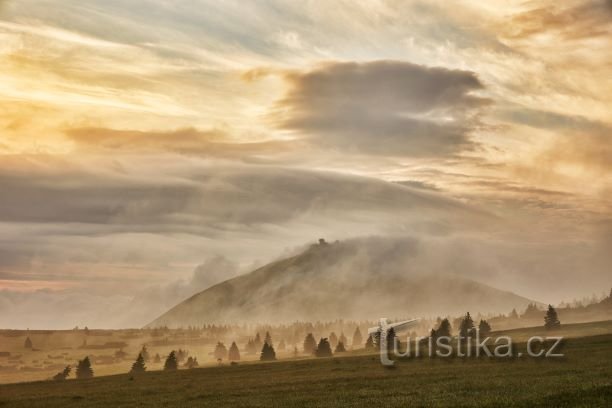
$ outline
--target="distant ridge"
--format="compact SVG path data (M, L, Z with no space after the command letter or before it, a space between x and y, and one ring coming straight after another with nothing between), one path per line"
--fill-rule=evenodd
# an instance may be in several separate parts
M182 327L212 323L270 322L309 321L343 319L376 319L380 317L433 316L464 313L508 313L514 308L522 311L532 300L460 276L419 270L414 261L414 254L419 244L413 240L363 239L329 244L323 241L294 256L273 262L251 272L215 285L180 303L147 325L149 327Z

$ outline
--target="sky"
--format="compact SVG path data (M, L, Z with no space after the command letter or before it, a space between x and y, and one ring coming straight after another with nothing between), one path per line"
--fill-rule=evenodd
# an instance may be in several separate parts
M542 302L554 302L609 291L612 243L612 0L526 1L238 1L0 0L0 327L141 326L181 300L211 285L297 251L322 236L330 240L369 236L410 236L421 240L423 248L447 248L438 255L452 271Z

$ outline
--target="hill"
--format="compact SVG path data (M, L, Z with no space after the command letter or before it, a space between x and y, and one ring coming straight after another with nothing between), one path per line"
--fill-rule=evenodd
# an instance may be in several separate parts
M279 322L301 320L311 321L341 319L377 319L381 317L435 316L470 312L507 313L514 308L522 311L530 301L526 298L482 284L462 276L443 273L426 263L421 262L419 241L412 239L374 239L370 238L329 244L324 242L312 246L300 254L268 264L252 272L226 281L211 287L182 302L150 323L148 327L174 327L229 322Z
M0 406L15 407L105 407L112 406L191 407L214 406L251 407L278 406L289 407L368 407L381 404L391 407L419 406L426 407L455 406L468 407L584 407L605 406L612 396L611 376L612 334L568 339L563 351L567 358L555 359L534 359L525 357L509 359L423 359L399 361L393 370L383 367L376 356L347 353L346 357L288 360L269 363L252 363L167 372L153 371L134 378L127 374L80 380L0 385ZM518 344L518 350L524 351L524 344ZM547 335L541 328L538 335Z

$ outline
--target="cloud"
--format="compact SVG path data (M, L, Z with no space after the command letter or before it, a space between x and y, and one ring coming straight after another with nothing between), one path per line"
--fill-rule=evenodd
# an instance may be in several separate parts
M158 153L171 152L194 155L233 158L244 158L249 155L278 154L293 149L290 142L272 140L268 141L250 142L231 140L228 134L221 130L215 129L204 131L193 128L186 128L173 131L154 131L122 130L88 127L90 128L75 128L67 130L66 134L71 141L75 143L77 149L81 149L90 152L119 152L127 154L134 153Z
M478 114L490 101L474 93L484 90L484 86L473 72L422 66L406 62L382 60L362 63L344 62L326 63L308 71L288 71L283 75L289 86L289 91L276 105L271 117L280 128L306 134L314 143L333 149L390 156L435 157L452 155L475 147L469 133L478 126Z
M612 0L571 0L563 2L555 2L545 1L535 2L536 7L513 17L509 36L513 38L523 38L537 35L547 32L552 32L567 40L609 36L612 26L610 22L612 15Z

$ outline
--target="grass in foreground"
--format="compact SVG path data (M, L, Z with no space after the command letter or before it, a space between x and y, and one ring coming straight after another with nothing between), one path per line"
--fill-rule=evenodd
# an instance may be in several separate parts
M422 359L397 362L395 369L384 368L374 355L351 356L340 358L298 360L185 370L170 373L150 372L131 380L128 374L77 381L71 380L62 383L44 382L17 384L0 386L0 407L185 407L196 406L265 407L303 407L374 406L427 406L530 407L539 406L562 407L591 407L608 406L612 400L612 334L568 339L564 351L566 358L541 360L524 358L510 360L470 359Z

